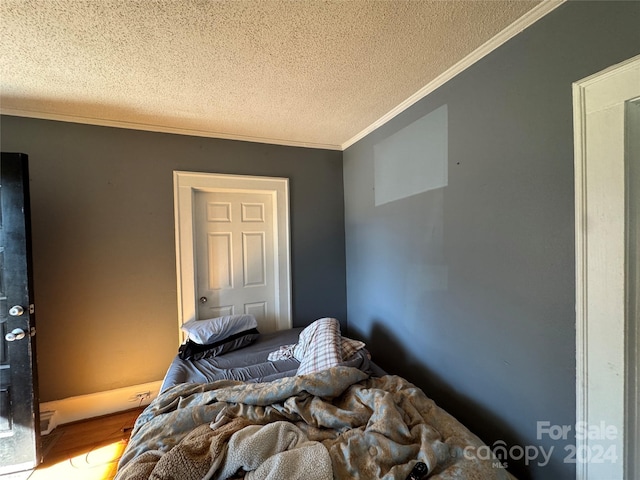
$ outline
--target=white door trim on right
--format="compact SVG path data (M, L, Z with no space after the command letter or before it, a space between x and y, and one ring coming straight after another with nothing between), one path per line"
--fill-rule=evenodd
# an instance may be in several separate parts
M594 439L587 435L576 435L576 475L579 480L631 479L633 474L628 471L633 450L635 420L628 415L626 401L628 381L627 360L626 276L625 199L625 101L638 97L640 86L640 56L638 56L573 84L574 111L576 272L576 429L592 428ZM616 431L614 435L608 434L613 427Z
M276 310L278 329L286 329L292 327L289 215L289 199L288 178L217 174L195 172L173 171L177 274L178 302L178 324L180 341L183 340L182 324L196 317L197 306L194 228L193 217L195 191L214 192L265 193L273 195L275 242L275 257L277 261L276 276Z

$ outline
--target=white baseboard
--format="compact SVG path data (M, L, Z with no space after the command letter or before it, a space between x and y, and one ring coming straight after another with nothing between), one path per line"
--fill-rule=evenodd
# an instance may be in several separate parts
M40 431L41 435L46 435L50 433L57 425L56 412L49 410L40 411Z
M156 381L112 390L71 397L59 400L40 403L40 414L45 416L48 422L47 430L51 431L56 426L76 421L100 416L127 410L141 406L146 406L157 396L162 382ZM135 395L148 392L149 396L141 399Z

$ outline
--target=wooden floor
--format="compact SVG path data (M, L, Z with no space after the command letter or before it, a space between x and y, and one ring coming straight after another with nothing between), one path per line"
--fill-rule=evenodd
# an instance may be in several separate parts
M127 443L135 420L143 409L140 408L106 416L82 421L57 427L50 434L51 438L43 437L43 443L45 455L43 463L29 476L29 480L109 480L114 478L118 462ZM52 443L47 453L47 446L48 440Z

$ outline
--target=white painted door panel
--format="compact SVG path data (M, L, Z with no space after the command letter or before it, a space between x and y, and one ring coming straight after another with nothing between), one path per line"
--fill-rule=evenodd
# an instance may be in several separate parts
M277 330L275 314L276 276L276 266L274 234L273 202L272 195L260 193L208 192L196 192L194 202L197 285L197 295L200 300L198 308L198 320L225 315L248 313L256 316L262 332Z

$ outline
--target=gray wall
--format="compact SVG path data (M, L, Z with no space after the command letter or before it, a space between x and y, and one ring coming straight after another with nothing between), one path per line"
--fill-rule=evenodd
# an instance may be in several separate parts
M536 422L575 426L574 198L572 108L571 83L640 53L640 2L568 2L345 152L344 162L348 311L349 334L366 339L375 358L384 368L412 380L489 444L502 440L510 446L554 448L552 459L545 468L537 465L541 457L528 463L507 458L510 469L522 478L557 479L575 477L575 466L565 461L567 442L537 438ZM443 134L448 138L448 175L444 186L376 205L376 169L381 151L388 156L389 138L404 138L423 117L447 105L448 122ZM407 145L397 147L399 161L432 163L440 148L424 146L422 158L406 160ZM434 132L416 132L415 143ZM410 164L405 171L416 171Z
M290 182L293 313L294 326L303 326L322 316L333 316L346 322L346 310L342 157L340 152L211 139L3 116L1 120L2 150L28 153L30 168L34 267L38 330L37 345L41 400L48 401L161 379L177 349L178 337L172 170L196 171L288 177Z

